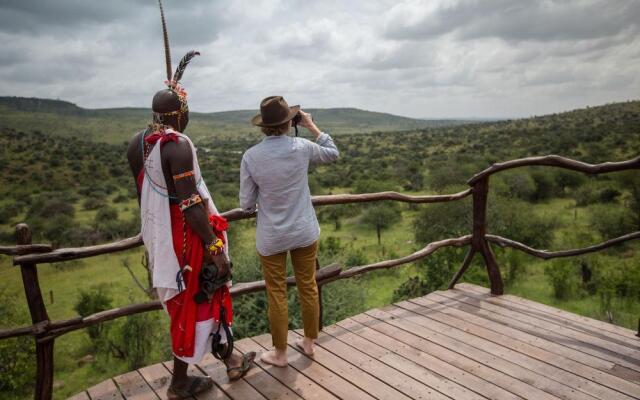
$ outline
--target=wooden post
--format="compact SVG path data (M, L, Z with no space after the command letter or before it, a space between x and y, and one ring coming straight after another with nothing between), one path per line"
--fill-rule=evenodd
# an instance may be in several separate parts
M502 295L504 291L503 284L499 268L494 255L485 237L486 233L487 221L486 215L489 184L489 178L487 175L475 183L473 187L473 226L472 249L482 254L490 281L491 293L495 295Z
M487 222L486 214L487 210L488 184L488 175L472 183L472 191L473 195L473 217L471 247L465 258L461 267L450 282L448 288L453 289L458 281L467 270L476 252L480 253L484 259L491 286L491 293L495 295L502 295L504 291L503 283L498 265L489 243L486 238L486 230Z
M322 286L323 285L319 284L317 285L318 291L319 313L319 330L322 330L324 326L323 315L323 309L322 290ZM317 258L316 259L316 273L320 268L320 264Z
M34 396L35 400L51 400L52 396L53 382L53 350L54 342L53 340L42 342L37 341L39 334L36 338L37 375L36 378L36 384ZM36 265L31 263L21 263L20 265L25 294L28 304L33 324L43 323L47 324L49 319L40 289ZM27 224L18 224L16 227L16 237L18 245L26 245L31 244L32 240L31 232Z
M451 280L448 286L448 289L453 289L458 281L466 271L468 268L474 256L476 251L475 251L472 246L467 253L461 267Z

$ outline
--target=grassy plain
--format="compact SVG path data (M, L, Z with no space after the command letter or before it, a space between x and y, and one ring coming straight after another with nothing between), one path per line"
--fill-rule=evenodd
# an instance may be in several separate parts
M465 188L465 180L492 162L533 155L555 153L591 162L628 159L640 154L640 102L629 102L537 118L493 123L421 128L423 123L348 110L316 111L316 118L339 131L336 140L342 151L341 161L330 167L313 168L310 183L314 194L349 193L392 189L412 194L448 193ZM137 229L138 207L124 156L124 141L145 123L147 110L83 110L68 104L46 103L43 109L29 101L17 105L5 100L0 101L0 160L3 164L0 207L0 231L4 245L11 243L11 230L15 222L49 220L51 216L40 212L45 209L54 215L62 205L50 201L62 198L73 206L63 221L83 234L79 237L45 223L35 232L37 241L60 241L59 245L67 246L109 241ZM493 177L490 203L500 196L513 196L526 206L522 213L554 222L549 230L540 232L550 250L580 247L609 238L597 231L594 220L604 212L621 213L631 205L633 188L618 177L577 180L576 175L542 175L539 169L529 168ZM113 307L148 299L123 264L128 263L138 280L145 282L145 271L140 264L143 251L139 248L127 252L56 265L39 265L40 283L50 317L55 320L77 316L74 308L81 290L100 286L111 294ZM339 230L330 217L322 216L326 206L318 208L322 230L322 262L363 260L368 263L409 254L424 245L416 241L416 228L433 205L400 206L401 218L382 231L382 242L379 246L374 229L362 221L367 208L361 205L341 216ZM634 329L640 312L640 295L628 288L619 288L609 305L602 294L589 292L576 281L571 296L558 300L545 269L555 261L544 262L506 250L494 249L505 276L517 263L519 275L506 286L507 292L601 320L612 318L614 323ZM221 209L236 207L238 167L241 153L260 138L253 129L240 126L254 111L243 111L204 116L195 115L189 129L198 140L201 167ZM127 363L96 351L85 330L63 336L56 341L56 399L63 398L127 370ZM396 290L411 277L424 275L424 265L418 263L357 278L351 290L364 290L363 302L350 305L349 312L356 313L391 303ZM585 263L613 275L628 271L630 283L640 274L640 245L636 242L615 250L584 257ZM21 317L10 326L29 324L29 319L20 274L7 257L0 257L0 292L5 299L14 301ZM232 253L241 276L259 276L259 267L253 254L255 230L251 222L244 222L234 234ZM150 363L168 359L168 336L163 335L146 361ZM117 221L126 228L107 226L96 216L108 209L117 209ZM482 276L481 266L476 262L466 279ZM28 391L12 397L3 393L2 398L30 398ZM159 311L160 329L166 333L166 320ZM447 215L442 224L454 223L458 215ZM403 132L371 133L379 130L394 130ZM571 279L580 280L577 268ZM622 219L619 225L631 226Z

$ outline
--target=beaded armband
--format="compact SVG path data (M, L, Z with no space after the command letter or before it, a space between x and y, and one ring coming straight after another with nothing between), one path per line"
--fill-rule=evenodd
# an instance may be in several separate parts
M210 253L215 255L220 253L221 251L224 247L224 242L219 238L215 238L212 243L205 245L206 248Z
M175 181L186 178L192 176L196 175L195 174L193 170L174 175L173 176L173 180Z
M202 200L199 194L193 194L188 198L184 200L181 201L179 205L181 211L183 212L189 208L197 204L202 203Z

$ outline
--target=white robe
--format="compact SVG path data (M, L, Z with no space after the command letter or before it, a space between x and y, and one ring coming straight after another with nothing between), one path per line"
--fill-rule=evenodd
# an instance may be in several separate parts
M144 163L144 177L141 190L141 226L142 238L149 255L149 265L152 271L152 277L153 285L166 311L166 302L179 293L176 277L180 268L173 246L173 239L171 225L170 208L167 187L162 168L161 153L161 146L159 142L153 148ZM217 328L217 322L210 320L197 322L194 355L190 357L177 357L188 363L198 363L211 348L211 332ZM219 214L201 174L194 144L187 136L167 128L167 133L175 133L189 143L193 153L193 162L194 178L198 184L197 189L211 215ZM228 253L228 243L225 239L226 245L225 249ZM222 329L223 343L226 338Z

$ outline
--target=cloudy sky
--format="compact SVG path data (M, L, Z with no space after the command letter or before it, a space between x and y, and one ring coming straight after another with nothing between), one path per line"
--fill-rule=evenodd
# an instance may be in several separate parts
M257 108L261 97L282 93L290 102L309 107L354 107L416 117L518 117L561 111L585 106L640 98L640 0L317 0L164 0L174 63L189 49L198 49L203 55L193 61L182 80L189 92L191 108L196 111L214 111ZM156 0L0 0L0 94L65 99L90 108L129 106L148 107L153 93L162 87L164 72L160 18Z

